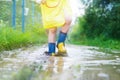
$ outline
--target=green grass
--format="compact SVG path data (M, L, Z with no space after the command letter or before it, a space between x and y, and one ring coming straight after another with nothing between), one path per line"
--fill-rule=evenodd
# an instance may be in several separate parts
M111 39L111 38L104 37L104 35L98 36L100 37L90 38L86 37L85 33L83 33L83 28L80 26L79 25L77 22L74 26L74 28L72 32L70 33L71 41L72 44L80 45L93 46L98 47L102 50L104 51L108 51L108 52L112 50L120 50L120 40ZM77 31L78 30L80 31Z
M120 50L120 41L119 40L107 39L97 38L93 39L81 38L82 39L77 40L79 39L76 40L74 39L73 38L72 43L78 45L82 45L93 46L98 47L103 50L105 51L108 50L108 51L111 50Z
M30 27L27 29L26 27L26 31L24 33L19 29L14 30L10 27L1 27L0 30L0 51L7 50L9 50L22 47L25 46L27 46L37 44L43 44L47 42L47 37L45 33L45 30L42 28L34 27Z

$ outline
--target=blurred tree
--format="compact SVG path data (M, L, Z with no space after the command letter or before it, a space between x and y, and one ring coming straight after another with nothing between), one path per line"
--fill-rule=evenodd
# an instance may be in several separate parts
M120 0L89 0L90 1L86 0L82 0L83 4L89 4L85 11L86 11L84 16L82 17L86 20L83 22L82 23L83 19L80 18L79 20L79 24L80 28L82 25L83 29L82 33L84 33L87 37L92 38L103 36L101 37L106 38L120 39L119 34L120 36ZM91 1L91 3L89 2ZM79 28L78 30L80 30Z

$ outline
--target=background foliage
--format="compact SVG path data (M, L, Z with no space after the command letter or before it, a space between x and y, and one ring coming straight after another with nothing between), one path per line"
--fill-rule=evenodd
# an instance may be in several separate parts
M82 36L84 35L89 38L93 38L91 39L98 37L106 38L111 39L109 38L114 39L120 40L120 36L119 38L120 32L120 0L93 0L86 9L85 11L85 15L81 18L79 18L79 21L78 26L79 26L76 32L77 32L79 33L75 33L74 36L79 34L80 36L80 32ZM86 3L88 2L84 2L87 0L83 0L84 5ZM80 37L79 35L78 37Z
M106 48L113 49L119 49L120 51L120 0L81 0L86 7L85 9L85 13L84 16L78 18L78 22L77 23L74 27L74 29L72 33L72 43L77 44L91 46L96 46L106 49Z
M4 28L6 27L2 28L0 28L0 51L5 50L9 50L22 47L26 46L30 46L36 44L36 45L45 44L47 41L47 36L44 29L37 27L32 27L28 29L27 30L27 31L23 33L23 31L22 33L19 29L17 30L13 30L12 28L8 27Z
M15 48L24 47L22 46L27 46L35 44L43 44L47 42L47 37L45 31L42 27L41 22L41 18L39 5L34 3L35 2L31 2L31 0L25 0L25 9L26 7L29 11L28 10L28 15L25 16L25 31L23 34L22 29L22 0L16 0L16 28L14 29L12 29L12 13L13 15L12 8L13 2L12 0L10 1L0 0L0 51L5 50L10 50Z

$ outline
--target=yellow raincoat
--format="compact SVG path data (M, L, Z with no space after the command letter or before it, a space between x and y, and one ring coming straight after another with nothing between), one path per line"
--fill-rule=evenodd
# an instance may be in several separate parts
M41 4L40 7L41 5L42 19L43 23L43 27L46 29L52 28L59 27L63 26L65 23L65 15L66 11L68 15L69 14L71 17L72 13L72 12L68 1L66 0L46 0L46 2Z

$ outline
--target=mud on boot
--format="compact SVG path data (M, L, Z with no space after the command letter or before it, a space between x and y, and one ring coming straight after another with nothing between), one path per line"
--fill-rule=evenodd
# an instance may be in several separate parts
M55 56L55 53L51 53L47 51L45 51L44 54L48 56Z

